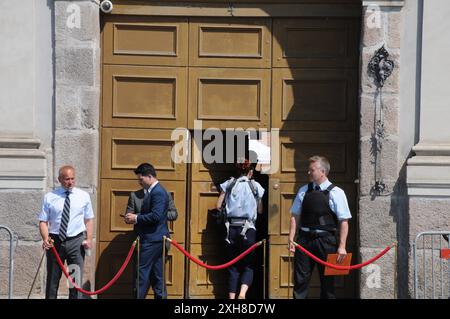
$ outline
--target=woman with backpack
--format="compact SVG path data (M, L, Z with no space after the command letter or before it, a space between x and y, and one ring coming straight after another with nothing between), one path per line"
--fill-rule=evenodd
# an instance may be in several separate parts
M232 260L255 243L256 239L256 228L255 226L258 213L262 213L262 198L264 194L264 190L260 184L252 179L253 174L256 164L246 159L236 164L237 169L239 174L239 178L231 178L220 185L221 192L217 202L217 209L225 211L226 215L225 225L227 230L226 245L228 257ZM237 293L238 299L245 299L248 290L253 280L254 264L255 254L252 252L238 262L228 268L229 276L228 285L229 299L235 299Z

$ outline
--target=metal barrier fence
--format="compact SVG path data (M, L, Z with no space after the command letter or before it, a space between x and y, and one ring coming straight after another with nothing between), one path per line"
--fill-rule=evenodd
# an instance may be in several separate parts
M450 231L430 231L419 233L416 237L413 244L414 280L414 297L424 299L430 298L435 299L441 299L450 298L450 244L449 239L450 235ZM440 297L438 296L440 291Z
M14 239L13 232L8 227L1 225L0 226L0 231L3 229L7 231L9 234L10 249L9 250L9 287L8 298L12 300L13 290L13 261L14 263L13 254L14 253L13 244Z

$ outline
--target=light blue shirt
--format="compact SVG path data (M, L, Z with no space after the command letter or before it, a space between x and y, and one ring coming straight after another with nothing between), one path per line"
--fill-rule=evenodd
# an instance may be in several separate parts
M247 176L242 176L237 179L235 184L230 194L227 199L226 206L228 217L240 217L249 219L256 220L257 214L257 202L248 182L249 180ZM254 184L259 200L263 197L265 191L259 183L253 180L252 179L253 186ZM223 192L226 192L229 184L231 183L231 178L220 185Z
M90 197L88 193L78 188L73 188L69 194L70 204L70 216L67 231L67 237L73 237L86 230L84 220L94 218L94 215ZM41 211L38 217L39 221L49 222L49 233L58 235L59 232L62 214L66 197L66 191L63 187L59 187L54 190L46 194L44 198Z
M340 221L352 218L345 193L341 188L336 186L329 192L329 206L336 215L338 220ZM290 211L293 216L301 215L302 205L303 200L308 189L308 183L299 189L294 200ZM322 191L326 190L332 183L328 180L319 185ZM313 187L317 185L314 183Z

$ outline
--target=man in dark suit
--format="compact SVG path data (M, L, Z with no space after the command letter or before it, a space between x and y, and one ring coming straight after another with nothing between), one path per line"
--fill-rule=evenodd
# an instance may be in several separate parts
M166 298L167 294L165 289L162 275L163 271L162 254L163 236L169 237L169 232L167 226L167 217L166 212L168 208L168 196L166 191L161 185L156 177L156 172L154 168L151 164L145 163L138 166L135 171L140 184L143 188L142 190L132 193L129 200L127 212L125 216L125 222L128 224L134 224L134 230L137 236L139 236L141 245L140 250L139 273L139 287L137 287L137 298L144 299L151 285L157 299Z
M142 207L144 199L146 192L145 188L139 178L138 183L142 188L138 190L131 192L129 196L126 211L126 213L130 213L138 215L142 213ZM133 271L133 276L132 295L134 299L138 297L137 293L138 291L137 283L140 281L137 281L137 272L140 268L136 266L138 261L137 254L134 254L134 267L135 271ZM141 171L143 163L135 170L136 176L138 171ZM125 214L120 216L125 217Z

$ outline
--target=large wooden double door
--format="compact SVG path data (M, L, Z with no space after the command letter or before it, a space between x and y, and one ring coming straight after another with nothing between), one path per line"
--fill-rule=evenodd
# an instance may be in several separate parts
M195 120L201 120L203 129L215 127L223 131L233 128L279 129L279 143L272 144L272 153L279 156L279 168L272 174L258 177L266 189L265 212L259 222L258 239L268 238L266 269L263 273L263 252L258 252L252 297L262 297L263 280L267 280L268 296L272 298L288 298L289 274L287 240L290 215L289 209L297 189L306 182L307 157L321 153L330 159L332 167L330 179L346 191L353 214L348 250L356 252L356 204L357 116L357 102L359 17L244 18L161 17L129 15L104 16L102 34L102 89L100 190L98 216L98 256L96 286L102 286L114 275L123 261L132 241L131 227L124 224L120 214L124 212L129 192L138 188L133 169L142 162L151 162L155 167L160 181L172 194L179 212L178 220L170 224L171 236L194 256L209 264L218 264L226 261L222 236L207 213L214 206L218 195L217 185L233 174L229 164L177 163L170 156L176 142L170 138L176 128L189 129L188 142L193 150L199 146L193 141ZM166 267L167 290L170 298L210 298L226 296L226 270L213 272L187 262L181 253L172 247ZM111 298L131 298L132 266L128 266L124 276L103 296ZM348 297L355 295L355 279L351 276L339 279L339 295ZM314 277L311 292L317 296L318 280Z

